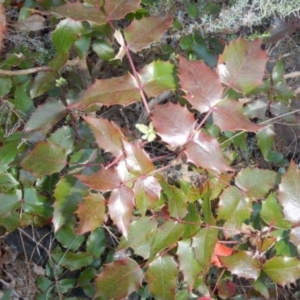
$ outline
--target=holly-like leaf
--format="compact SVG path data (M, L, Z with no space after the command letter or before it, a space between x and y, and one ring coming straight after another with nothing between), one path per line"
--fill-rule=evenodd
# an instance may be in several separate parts
M158 105L154 106L153 113L151 118L157 133L161 138L165 142L169 145L173 147L182 146L187 143L193 132L195 121L193 114L189 112L187 108L170 102L163 105Z
M220 197L218 219L227 221L223 224L224 229L224 233L227 238L236 235L237 231L241 229L243 222L250 218L251 213L252 209L252 203L248 197L243 196L240 190L234 186L230 186L224 190Z
M116 0L112 1L106 1L105 4L105 12L107 15L107 19L110 20L116 20L124 18L125 15L131 12L135 12L140 6L140 0Z
M76 175L74 176L91 188L97 190L98 190L104 193L105 192L112 190L121 183L121 181L117 172L115 169L106 169L102 168L97 172L92 175Z
M37 97L43 94L49 90L55 87L55 80L56 76L57 76L55 71L42 71L37 74L37 75L34 79L34 80L31 86L30 92L30 96L32 99Z
M44 130L53 128L54 125L65 116L66 113L64 105L59 101L47 101L46 103L39 106L32 114L30 118L26 124L24 130L27 131L42 129Z
M105 223L107 216L106 218L105 210L106 206L105 205L105 200L102 195L98 193L99 194L90 194L84 198L82 203L80 203L76 212L80 220L79 225L77 231L79 234L83 234L87 232L92 231L101 226L104 221Z
M55 188L54 194L55 200L53 207L54 208L53 217L53 224L56 232L60 228L65 224L70 221L70 219L76 209L78 204L82 201L82 198L88 195L88 191L87 187L74 177L72 176L65 176L60 179Z
M86 117L82 117L89 126L93 132L96 141L99 147L103 149L104 151L112 153L116 157L122 154L122 142L125 138L120 130L114 123L102 118Z
M123 146L124 148L126 165L129 171L130 172L136 175L144 175L148 174L152 171L154 170L154 166L150 159L146 153L138 144L130 143L123 141Z
M74 42L78 40L80 38L80 34L83 27L81 22L77 22L70 19L64 19L59 22L52 34L52 40L57 52L60 54L61 53L69 53L69 51Z
M134 77L129 73L119 77L115 77L107 79L101 79L97 80L87 89L79 100L79 101L71 105L70 104L70 108L86 108L94 104L101 104L109 106L116 104L124 105L128 105L135 102L138 102L140 98L140 94L138 90L138 86Z
M274 282L283 286L287 284L294 283L295 283L296 280L300 278L300 263L299 259L291 257L281 257L277 256L272 258L266 262L263 266L263 270Z
M231 42L225 49L223 53L219 58L217 70L223 83L239 92L248 93L257 86L262 85L266 64L268 60L266 52L261 49L261 43L259 39L251 41L240 38Z
M123 250L129 248L129 247L133 249L135 254L141 256L145 259L148 259L150 255L150 240L152 236L156 230L157 226L157 222L152 219L153 218L147 217L141 217L131 223L129 226L127 240L123 237L121 238L120 243L118 247L118 251Z
M204 62L200 61L187 61L184 57L180 57L179 62L179 69L178 74L180 79L180 83L182 88L186 93L185 97L192 105L197 110L202 113L206 112L217 104L222 98L223 88L217 73L207 66Z
M124 31L125 39L127 43L127 47L133 52L137 52L147 47L152 43L156 41L159 42L163 34L172 24L172 18L168 16L166 17L159 17L153 16L151 17L145 17L140 20L134 19L128 27Z
M211 264L211 261L214 249L217 242L218 236L218 230L215 228L201 228L197 233L192 239L193 240L192 245L197 260L200 264L205 273L207 272Z
M243 113L242 109L243 105L237 101L229 99L224 99L217 104L214 108L213 113L213 119L216 125L223 131L227 130L230 131L243 130L252 132L256 132L262 128L260 125L250 122Z
M76 21L86 21L100 25L106 23L106 17L100 8L99 6L98 8L94 7L85 5L79 2L72 3L68 3L62 6L54 7L52 7L49 11L54 14L59 16L69 18Z
M145 177L139 177L135 182L135 184L133 190L135 197L137 210L138 209L142 215L145 215L146 211L154 206L155 202L159 199L161 191L161 187L156 178L152 176L149 176Z
M276 186L277 180L277 173L273 171L255 168L245 168L240 171L236 177L235 180L236 185L250 198L263 198L270 190Z
M289 237L290 237L290 241L293 243L297 246L299 246L300 244L300 227L298 226L296 226L291 229Z
M66 150L55 144L48 141L43 141L36 144L34 148L28 153L21 163L22 168L31 173L36 177L40 177L52 174L61 171L65 167L67 158Z
M184 231L184 225L170 220L171 221L167 221L157 228L157 230L153 233L153 237L150 242L150 258L154 258L156 254L165 249L169 247L178 241L182 235Z
M283 209L284 216L286 220L294 224L300 222L300 200L299 196L300 190L300 172L296 164L292 161L286 173L282 176L282 180L277 193L277 197Z
M177 86L174 73L174 65L168 62L158 60L144 66L141 70L138 71L143 88L146 93L148 97L154 97L166 91L170 90L174 90Z
M94 259L92 255L86 252L76 252L76 253L69 251L66 252L52 253L51 254L51 255L56 263L58 263L72 271L81 269L82 268L91 265Z
M192 290L197 279L203 269L202 269L201 265L196 259L195 255L194 250L191 246L191 239L186 239L178 242L178 245L177 254L179 262L179 269L183 275L184 279L187 284L190 291Z
M164 256L159 256L153 261L149 265L148 269L146 273L146 277L148 284L150 292L158 298L166 300L173 300L175 297L175 291L177 283L177 276L178 274L177 265L173 257L167 255Z
M128 235L128 230L134 205L134 195L132 190L126 186L122 186L112 191L108 201L108 208L110 216L114 223L122 233L126 239Z
M284 218L282 210L277 200L275 195L272 192L262 203L262 205L260 213L261 218L270 226L278 228L289 228L290 226L289 222L287 222Z
M88 237L86 243L86 248L87 252L97 257L101 257L99 256L105 251L107 243L107 240L105 232L103 228L102 227L98 227L98 228L92 231Z
M186 153L188 161L194 163L197 167L201 167L205 169L215 170L219 173L229 171L234 171L226 162L224 158L219 144L217 140L204 132L197 132L193 138L186 146L184 152Z
M135 291L141 286L143 278L143 272L139 266L135 261L128 257L124 257L124 258L116 260L108 264L105 264L103 269L97 277L95 281L96 292L96 296L100 296L106 299L124 299L128 295Z
M0 216L3 217L6 215L11 215L12 211L13 211L20 207L21 193L15 190L13 190L13 191L5 193L0 193Z
M229 269L231 273L237 275L238 277L242 277L247 278L256 279L259 277L261 270L260 262L259 262L258 258L255 258L252 253L249 253L245 251L239 251L234 254L230 256L224 257L226 256L219 256L219 258L221 262L225 267Z

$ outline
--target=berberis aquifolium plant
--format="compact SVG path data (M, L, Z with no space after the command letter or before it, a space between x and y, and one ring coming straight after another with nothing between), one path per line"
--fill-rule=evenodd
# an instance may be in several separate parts
M7 233L32 224L37 227L53 224L56 242L48 251L49 257L44 274L37 277L36 284L39 290L36 299L79 299L84 298L105 299L218 299L275 299L281 291L299 282L300 264L297 251L300 245L300 174L296 162L288 160L273 147L275 138L273 120L281 116L272 113L272 103L279 103L286 108L285 117L293 117L289 104L294 95L286 85L282 63L278 62L270 75L266 70L268 57L259 40L236 39L229 42L216 58L216 67L212 68L187 50L159 44L164 33L172 27L173 17L150 16L138 0L114 0L102 2L87 0L82 2L60 2L60 7L49 1L39 1L41 10L28 10L30 3L20 13L38 14L47 19L53 28L51 40L56 53L39 69L31 52L14 48L1 62L1 93L3 106L0 157L0 224ZM71 298L75 288L80 290L80 298ZM257 160L250 158L255 150ZM66 272L72 272L73 276L65 277ZM28 69L38 73L34 77ZM197 43L197 33L192 38Z

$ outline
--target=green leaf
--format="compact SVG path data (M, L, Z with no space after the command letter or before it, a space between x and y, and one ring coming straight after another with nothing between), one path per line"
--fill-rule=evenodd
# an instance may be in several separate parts
M173 257L168 255L163 256L159 256L153 261L149 265L148 269L146 273L146 278L148 282L150 292L154 294L157 298L167 300L173 300L175 296L175 289L177 285L177 278L178 274L177 265Z
M218 238L218 230L214 228L201 228L197 233L197 234L192 237L192 247L194 251L195 255L195 256L203 271L204 271L206 274L211 264L211 260L215 246L217 242Z
M0 172L5 172L8 168L10 163L12 163L15 158L17 154L17 150L18 146L20 143L20 141L13 141L11 142L7 142L1 147L0 148Z
M128 257L126 257L121 259L113 261L114 262L105 265L101 273L97 277L95 282L96 290L96 295L101 296L105 299L122 299L139 288L141 286L143 278L143 272L135 261Z
M138 71L144 91L145 91L148 97L154 97L166 91L176 89L177 85L175 76L175 72L174 65L168 62L157 60L145 66L140 70Z
M72 147L75 141L75 133L73 129L69 126L63 126L58 129L49 137L49 141L53 142L52 143L60 145L60 146L66 150L67 154L68 154L72 151Z
M59 172L65 167L67 158L66 151L65 149L55 144L48 141L43 141L36 144L34 148L28 153L26 157L22 160L21 165L25 170L31 173L36 177L40 177L58 172Z
M4 77L0 77L0 97L3 97L9 93L12 87L12 83L10 78Z
M274 282L283 286L291 283L295 283L296 280L300 278L300 262L297 258L285 257L273 257L264 264L262 269Z
M179 265L179 269L183 275L184 279L188 286L188 290L192 290L197 279L203 270L203 269L199 261L196 259L195 254L195 249L191 247L191 239L186 239L178 242L177 257L178 255Z
M0 216L2 217L6 215L9 215L20 206L21 195L19 191L13 190L15 191L13 191L6 193L0 193Z
M92 232L91 232L86 242L87 252L91 254L96 257L100 257L104 251L107 245L107 239L103 228L99 227Z
M11 175L13 174L7 173L0 173L0 191L3 192L7 192L11 190L19 185L19 182Z
M277 182L277 173L273 171L256 168L246 168L241 170L238 174L235 179L236 184L248 197L253 198L262 198L272 189L276 186Z
M275 195L272 193L262 202L262 207L260 213L261 218L266 222L269 226L279 228L283 228L287 229L290 228L290 225L284 218L282 210L277 200Z
M218 219L227 221L223 224L224 229L224 233L226 237L231 237L237 234L237 230L241 230L243 222L250 218L251 213L252 209L252 203L248 197L243 196L240 190L239 190L234 186L230 186L224 190L220 197L219 206L219 210Z
M91 254L84 252L78 252L74 253L69 251L67 252L60 252L58 253L52 252L52 256L55 262L59 265L61 265L67 268L72 271L74 270L78 270L84 267L91 265L93 261L93 257Z
M56 72L52 71L47 71L49 72L39 72L35 78L30 90L30 96L32 99L37 97L50 90L54 88L55 86L55 84Z
M284 64L282 59L278 61L272 71L272 79L274 83L276 83L282 81L284 79L283 76L285 73Z
M27 131L42 129L50 129L60 120L64 117L66 113L64 105L59 101L53 100L52 101L48 101L44 104L40 105L32 114L30 118L26 124L24 130Z
M66 293L72 289L76 284L76 279L72 278L64 278L66 279L62 279L58 281L59 291L59 292L63 294L64 293Z
M127 240L125 237L121 237L120 243L117 249L118 251L127 249L128 247L132 248L135 254L141 256L145 259L148 259L150 255L150 242L151 238L154 234L156 232L157 224L152 218L148 217L141 217L131 223L129 227Z
M77 251L84 241L84 236L75 234L75 232L73 226L63 225L56 233L56 238L59 243L65 248L68 250L75 251Z
M51 218L53 212L50 199L39 194L38 193L36 189L32 187L26 187L28 188L24 188L24 196L23 194L24 201L22 207L25 213L29 213L34 215L38 215L47 218Z
M230 271L231 273L236 275L240 277L255 279L255 280L259 277L261 270L260 262L259 262L258 258L255 258L253 254L243 251L239 251L234 254L230 256L224 257L226 256L219 256L219 258L223 265L227 267Z
M56 231L64 225L68 223L71 217L76 209L78 204L81 202L83 197L88 195L88 188L78 180L72 176L66 176L62 177L56 186L54 193L55 201L53 206L54 208L53 217L53 221L54 227Z
M183 238L186 238L191 237L198 231L201 224L201 220L200 215L194 203L190 203L188 206L188 213L184 219L184 221L187 223L184 223L185 228L184 231Z
M300 172L296 164L292 161L286 173L282 176L282 180L277 193L277 197L283 209L284 216L286 220L293 224L300 222L300 200L299 196L300 192L300 184L299 186L300 178Z
M183 233L184 229L184 225L177 222L171 221L167 221L164 223L159 227L157 229L153 234L151 237L150 242L150 258L154 258L156 254L165 249L173 245L179 240Z
M104 197L99 193L90 194L87 197L83 198L82 203L79 203L78 208L75 213L77 214L80 221L77 231L79 234L83 234L87 232L95 230L96 228L100 226L105 222L107 218L106 213L106 205Z
M111 45L104 40L97 40L92 44L92 48L95 53L102 59L105 61L108 61L114 58L115 54L115 52Z

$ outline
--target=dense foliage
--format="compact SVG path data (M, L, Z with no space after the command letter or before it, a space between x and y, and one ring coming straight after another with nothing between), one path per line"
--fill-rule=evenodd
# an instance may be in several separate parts
M300 262L297 251L300 245L300 174L296 162L288 160L273 147L275 136L272 121L284 112L287 122L295 122L289 103L295 97L285 82L282 61L277 63L271 74L266 75L268 57L259 40L235 39L224 46L218 38L203 39L199 31L182 39L177 47L159 43L167 30L172 31L173 16L151 17L138 0L118 0L73 2L40 0L38 12L27 8L36 8L36 1L26 1L20 12L20 20L24 22L33 16L46 17L53 31L45 45L49 50L42 63L40 53L34 53L30 47L12 46L0 63L1 126L0 169L0 224L4 233L32 224L37 227L53 224L57 245L50 252L45 274L38 277L36 282L40 292L36 299L67 299L72 288L80 288L84 296L99 299L122 299L128 296L143 299L234 299L274 299L275 294L300 279ZM65 277L66 270L75 272L73 277Z

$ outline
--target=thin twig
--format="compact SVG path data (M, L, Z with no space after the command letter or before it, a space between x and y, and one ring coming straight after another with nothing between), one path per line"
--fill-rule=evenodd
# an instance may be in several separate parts
M20 70L6 70L0 69L0 75L10 76L25 75L26 75L42 71L53 71L53 69L47 66L41 66L43 67L38 67L26 69Z

